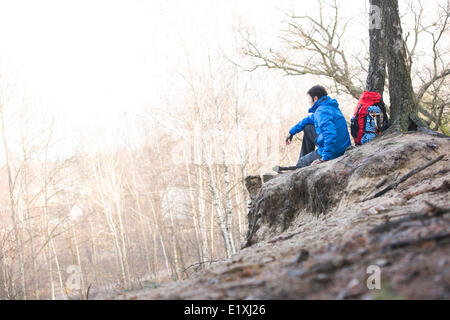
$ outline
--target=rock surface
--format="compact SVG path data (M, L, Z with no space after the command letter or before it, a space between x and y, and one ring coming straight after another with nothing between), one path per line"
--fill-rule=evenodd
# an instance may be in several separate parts
M297 219L302 220L305 215L319 216L348 210L353 207L376 205L382 200L360 202L384 188L412 170L436 158L440 155L446 155L443 161L436 163L429 169L415 175L399 187L403 188L415 183L421 183L423 178L427 178L430 182L435 178L439 180L439 176L429 176L430 172L440 172L441 176L446 174L445 170L449 169L448 157L450 153L450 138L431 137L425 134L414 133L389 135L367 144L347 151L344 156L317 166L304 168L280 176L265 183L253 201L254 205L249 212L249 228L244 247L263 241L298 224ZM399 197L397 206L403 206L402 197Z
M381 137L366 145L349 150L340 158L315 166L280 175L263 184L260 177L250 177L246 179L252 202L248 215L249 229L242 250L231 258L214 264L189 276L186 280L164 284L156 289L128 293L114 298L121 299L308 299L450 299L450 160L450 139L415 132ZM439 157L445 155L442 159L414 174L381 196L371 199L377 192L398 181L408 173ZM381 289L371 289L367 286L373 266L380 269Z

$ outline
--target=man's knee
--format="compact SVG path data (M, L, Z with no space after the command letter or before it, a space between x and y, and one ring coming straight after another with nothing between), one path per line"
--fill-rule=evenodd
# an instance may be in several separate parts
M307 156L300 157L296 166L299 168L301 168L306 167L310 165L316 160L321 158L321 156L319 155L317 150L316 150L312 152L306 155Z
M304 161L304 159L300 158L297 163L296 166L298 168L302 168L308 166L307 162Z

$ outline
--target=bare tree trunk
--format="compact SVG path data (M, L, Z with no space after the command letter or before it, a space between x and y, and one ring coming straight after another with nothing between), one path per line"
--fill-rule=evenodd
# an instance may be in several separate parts
M26 288L25 273L24 250L23 247L23 241L22 237L17 220L16 203L14 195L14 188L15 184L13 181L11 169L11 165L9 157L9 152L6 134L6 130L4 116L4 112L3 105L0 104L0 111L2 130L3 143L4 147L5 159L5 163L7 171L8 180L8 184L9 200L11 208L11 216L15 238L18 245L19 262L21 282L22 295L22 299L26 300L27 298Z
M137 179L136 174L138 167L134 157L131 152L131 150L127 149L128 153L128 161L131 162L130 169L131 173L132 185L128 184L129 191L133 194L134 200L136 204L137 209L137 213L140 224L140 228L139 229L143 239L143 244L142 248L144 252L144 257L146 262L147 270L147 274L150 276L152 273L152 264L150 260L151 256L149 246L149 240L147 236L147 233L151 235L153 232L150 227L149 222L149 217L145 216L142 209L140 193ZM153 273L155 272L153 269Z
M48 193L48 186L51 178L49 179L47 170L48 158L48 150L53 133L54 123L52 120L49 133L45 144L44 155L44 164L42 182L43 186L41 191L43 195L44 204L42 218L42 227L45 233L47 238L46 249L46 257L48 269L49 282L50 288L50 294L51 300L55 300L55 289L53 277L53 270L52 255L54 257L60 284L61 293L66 294L67 299L68 297L67 293L64 287L62 277L57 254L53 240L53 236L51 233L49 224L48 207L49 196Z
M120 186L116 186L115 190L113 192L116 208L119 232L119 236L121 248L123 262L125 275L126 279L126 286L125 290L130 290L132 287L130 275L128 257L127 246L123 221L122 218L122 210L120 200L120 196L117 189ZM114 170L114 168L111 169Z
M181 268L180 270L182 271L186 269L185 258L184 260L183 252L185 252L181 246L181 244L183 244L187 243L185 235L185 231L187 231L181 226L179 233L181 240L177 238L177 243L176 241L177 247L180 263ZM183 276L183 275L180 271L181 277Z
M200 225L200 231L202 242L202 253L203 261L211 260L211 257L209 257L209 249L207 231L207 226L205 208L205 196L204 191L203 174L201 166L199 164L198 169L198 182L199 190L198 201L198 205Z
M214 246L214 233L215 235L214 228L214 209L215 209L213 205L212 208L210 215L210 258L211 262L213 260L215 255Z
M169 215L171 226L171 238L173 255L174 259L175 269L175 275L177 280L181 279L179 257L177 249L177 242L175 233L175 229L173 213L172 207L170 199L168 199L167 203L168 207L167 208ZM159 147L159 144L156 144L158 157L159 159L162 179L163 181L163 188L167 188L169 186L168 185L165 174L164 174L162 169L163 167L163 160L161 155L161 151Z
M75 251L76 255L76 261L78 266L80 270L80 286L79 291L80 299L85 299L85 294L84 296L85 288L85 281L84 277L83 266L81 260L81 256L80 256L78 240L77 236L74 230L72 222L69 222L70 228L72 234L72 238L74 242Z
M245 185L245 178L247 175L246 171L247 161L247 151L245 145L245 137L242 133L241 123L240 106L240 94L239 77L237 77L236 82L236 100L234 104L235 108L234 113L234 118L236 126L239 160L239 164L236 168L235 176L239 179L241 192L237 192L238 212L238 221L240 240L241 244L245 237L245 223L241 220L245 219L247 211L247 204L249 200ZM242 194L243 198L242 203L240 200L239 194ZM239 168L240 172L236 169Z
M175 270L176 280L180 280L181 279L180 268L179 256L177 248L177 241L175 233L175 228L173 214L172 208L169 208L169 213L171 225L171 235L172 249L174 258Z
M49 231L49 227L47 213L47 209L45 203L44 205L43 215L42 219L43 227L49 240L46 246L46 257L48 269L49 282L50 288L50 296L51 300L55 300L55 290L53 276L52 254L50 250L51 243L50 242L52 241L51 236ZM44 196L46 196L46 193L44 193Z
M199 107L200 117L202 125L202 151L205 157L205 159L210 191L213 199L213 207L217 215L219 225L223 239L224 239L227 257L231 257L233 251L229 233L227 227L227 223L225 214L222 205L218 188L215 181L214 174L212 166L212 159L211 152L206 141L205 135L203 132L204 124L203 113L200 106Z
M2 248L1 252L2 260L1 258L2 264L2 277L4 289L6 296L5 298L9 300L13 298L12 290L11 283L12 285L10 270L10 266L8 263L8 257L6 249L6 242L5 244Z
M53 254L53 256L55 261L55 265L57 270L58 278L60 286L61 292L65 294L67 299L69 299L69 297L64 285L62 274L59 261L58 256L55 245L53 239L54 238L50 238L50 242Z
M245 217L246 209L246 204L247 202L245 193L244 193L238 189L236 193L237 210L238 220L239 242L241 243L245 236L244 224L243 217ZM240 174L239 169L240 166L235 166L235 180L239 180L234 182L236 183L234 184L241 186L241 184L240 180L244 180L244 177L241 178ZM242 198L241 200L241 196L242 194Z
M88 219L89 228L89 232L90 236L92 253L92 258L93 272L96 285L98 285L100 279L98 275L97 269L98 263L98 257L97 250L95 242L95 238L94 227L92 222L92 218L90 216L86 219Z
M223 210L221 206L219 194L213 174L214 174L210 163L207 160L207 171L209 180L210 190L211 194L213 198L213 207L218 217L218 221L221 232L225 243L226 253L227 257L231 257L232 253L232 247L224 215Z
M120 238L119 233L117 230L116 224L114 220L110 201L108 198L103 181L103 177L101 177L101 172L96 172L95 176L97 180L97 186L100 196L101 201L107 224L113 236L114 244L116 249L117 257L120 269L121 270L122 284L125 290L129 289L128 288L128 284L126 272L123 257L122 247L120 243Z
M188 187L191 205L191 209L196 240L199 262L203 262L204 261L203 250L203 242L199 239L201 238L199 232L200 227L199 225L197 213L194 196L193 191L193 185L191 180L190 170L187 159L185 159L185 165L188 182Z
M138 203L138 208L141 234L143 238L143 247L146 264L147 268L147 272L149 276L152 272L152 268L150 259L149 242L149 241L147 237L147 228L144 227L148 224L147 217L143 217L140 204L139 205L140 200L139 199L136 190L136 200Z
M34 243L34 229L32 223L32 218L30 214L30 211L28 199L28 189L27 182L25 182L25 189L26 187L25 196L25 200L24 198L26 209L25 207L26 213L27 226L29 237L29 241L30 253L32 268L33 279L34 291L35 300L39 300L40 295L39 294L39 274L37 270L37 266L36 261L37 257L35 252Z
M151 231L153 243L153 257L154 273L154 277L158 283L161 281L160 274L159 275L158 258L157 246L156 233L153 231ZM151 224L147 223L149 229L150 229L150 225Z
M229 168L227 159L227 155L225 147L225 143L224 130L222 120L222 111L218 101L217 102L217 97L215 97L216 115L219 132L221 149L222 159L223 173L225 189L225 228L230 248L230 256L236 252L235 244L234 243L232 225L233 227L233 210L231 196L231 185L229 172Z
M35 252L34 243L34 230L32 222L32 217L30 213L30 198L29 193L28 174L28 154L24 135L22 132L21 139L22 154L23 158L22 171L21 173L23 181L23 191L22 198L25 208L25 219L27 223L28 234L29 238L29 244L31 260L32 268L34 291L35 300L39 300L39 279L37 269Z
M412 85L406 48L402 35L402 30L398 6L398 0L384 0L382 10L386 28L385 35L385 42L387 46L387 61L389 80L390 108L391 121L394 127L403 131L413 130L422 125L418 117L418 107Z
M49 246L47 246L46 250L46 254L48 270L49 277L50 291L50 296L51 300L55 300L55 290L53 278L53 271L51 257L51 253L49 249Z
M156 212L152 199L149 200L151 206L153 217L155 225L158 235L163 253L166 269L168 273L169 273L171 269L169 265L169 262L166 248L165 247L163 236L157 219ZM156 251L156 245L155 247L155 253Z
M370 54L370 61L366 84L366 90L377 92L383 95L385 83L386 71L386 47L384 43L385 39L385 30L384 21L382 13L383 0L370 0L370 11L369 15L370 19L369 24Z

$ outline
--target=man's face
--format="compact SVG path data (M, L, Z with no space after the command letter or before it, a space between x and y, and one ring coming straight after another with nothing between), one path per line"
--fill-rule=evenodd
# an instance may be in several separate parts
M308 95L309 99L310 106L312 107L314 104L314 103L318 101L318 98L316 97L312 98L312 97Z

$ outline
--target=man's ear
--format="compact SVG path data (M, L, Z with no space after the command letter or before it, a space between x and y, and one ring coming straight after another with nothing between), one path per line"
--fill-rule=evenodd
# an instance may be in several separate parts
M319 99L316 95L313 99L313 101L314 103L318 101Z

